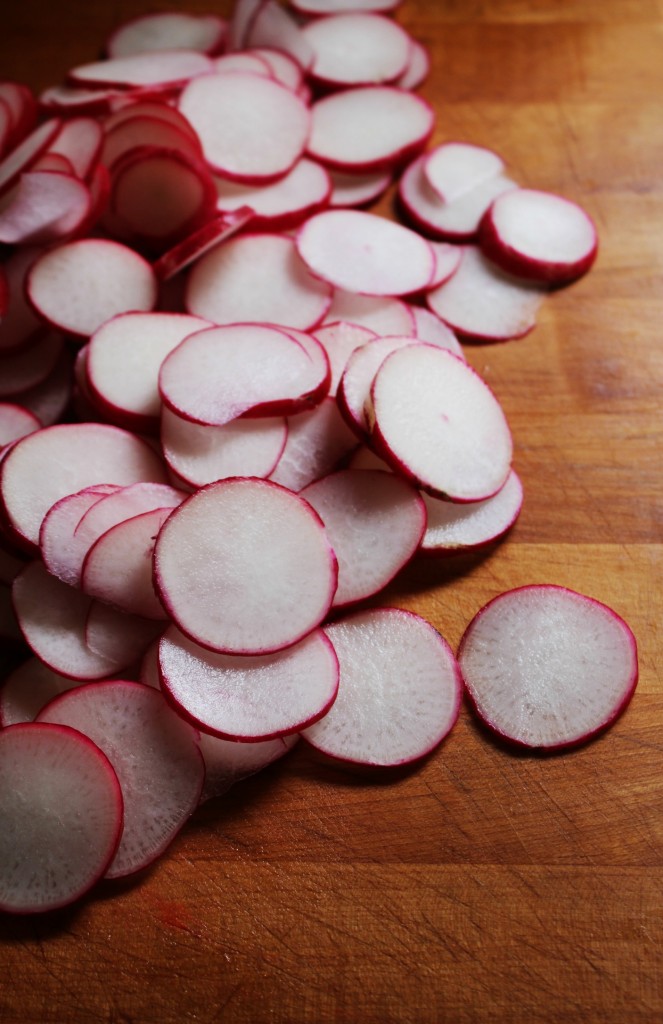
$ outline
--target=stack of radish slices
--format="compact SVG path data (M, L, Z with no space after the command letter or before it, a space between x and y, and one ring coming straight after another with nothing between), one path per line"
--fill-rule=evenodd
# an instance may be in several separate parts
M107 43L107 59L77 67L39 99L19 83L0 83L0 467L0 634L31 657L8 674L0 695L0 908L20 913L55 909L83 895L102 877L118 878L145 868L165 849L198 805L287 753L298 739L342 762L379 768L416 763L443 742L457 719L464 681L481 718L501 736L537 748L566 747L600 731L625 707L638 678L634 639L625 624L601 604L557 588L529 588L496 600L467 630L459 660L432 626L408 611L366 605L417 555L444 556L494 543L512 527L523 504L511 433L498 399L465 359L458 337L494 342L527 334L545 293L586 273L596 255L596 234L590 218L571 201L514 184L496 153L461 140L424 149L434 129L434 112L414 91L428 71L426 51L390 17L394 0L297 0L292 11L272 0L238 0L231 20L170 12L142 16L119 28ZM395 180L407 226L365 211Z

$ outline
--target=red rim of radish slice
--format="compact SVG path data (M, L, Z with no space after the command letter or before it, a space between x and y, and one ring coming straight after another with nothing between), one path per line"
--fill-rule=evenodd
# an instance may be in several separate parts
M59 118L54 117L37 127L0 161L0 194L6 192L17 180L20 174L30 169L33 163L47 150L59 133L62 123Z
M510 743L531 749L557 751L583 743L608 728L630 703L638 681L637 642L625 620L605 604L567 588L551 584L533 584L505 592L492 599L477 613L462 637L458 657L465 686L477 714L488 727Z
M232 213L225 213L214 218L160 256L153 266L154 271L160 281L166 281L242 229L253 217L253 210L248 207L243 207Z
M350 12L335 14L310 21L302 30L304 37L313 49L314 57L309 74L312 80L327 87L341 87L388 83L394 81L404 73L409 63L411 40L403 28L391 19L372 12Z
M331 14L350 11L378 11L383 12L392 11L399 6L402 0L290 0L291 5L296 11L309 16Z
M345 420L360 440L366 442L371 432L371 424L369 416L370 408L371 387L380 366L391 353L408 345L417 344L418 338L411 336L386 336L370 341L353 352L348 359L340 380L337 396L339 409Z
M69 71L67 77L68 84L75 85L105 87L114 87L125 89L159 87L159 88L184 86L191 78L209 73L214 69L210 58L199 52L175 49L143 53L94 62L79 66Z
M109 58L125 57L131 54L174 49L194 50L212 56L222 49L227 31L227 22L215 15L197 15L185 12L162 12L139 15L123 23L109 37L106 48Z
M7 206L0 215L0 243L19 245L43 245L64 240L78 233L88 222L92 207L92 198L88 186L73 175L53 170L31 170L22 174Z
M523 489L517 474L512 469L503 487L492 497L483 501L463 504L441 501L423 493L428 515L427 528L420 547L421 554L431 557L443 557L481 548L496 542L514 525L520 513L523 500Z
M247 206L254 211L252 230L284 231L299 224L303 220L328 204L332 186L329 174L322 166L306 158L301 158L287 174L271 185L257 186L247 186L219 177L214 178L217 191L217 209L226 214Z
M42 424L37 416L30 410L19 404L8 402L0 402L0 449L7 445L42 428Z

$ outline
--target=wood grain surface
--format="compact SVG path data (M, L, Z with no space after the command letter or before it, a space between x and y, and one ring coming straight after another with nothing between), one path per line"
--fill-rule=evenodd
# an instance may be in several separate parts
M537 328L524 341L468 349L469 358L501 399L514 431L515 461L526 495L522 517L506 541L480 557L411 565L380 599L424 614L454 646L478 608L502 590L532 581L562 583L610 604L629 622L639 641L641 680L631 707L606 735L576 752L550 758L513 754L487 737L464 707L459 724L439 751L417 769L383 781L342 773L299 746L287 759L200 810L166 856L150 871L126 884L104 884L85 904L47 918L0 921L0 1020L3 1024L85 1022L288 1024L430 1024L587 1022L649 1024L663 1019L663 602L662 592L663 182L663 5L655 0L404 0L397 19L432 51L433 70L422 91L438 112L435 140L464 139L498 149L518 182L559 192L582 203L598 223L600 256L590 276L546 299ZM89 4L81 0L14 0L0 20L0 76L25 80L37 90L61 79L68 66L94 59L111 27L151 6L147 0ZM206 6L192 0L180 7L203 12Z

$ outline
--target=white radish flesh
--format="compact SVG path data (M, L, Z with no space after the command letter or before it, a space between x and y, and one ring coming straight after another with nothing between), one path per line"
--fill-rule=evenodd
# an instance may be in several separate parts
M149 646L164 629L163 621L150 620L135 615L122 612L101 601L92 599L87 612L85 627L85 641L91 651L99 657L111 661L116 667L114 674L123 669L134 666L140 662Z
M108 40L107 53L110 58L118 58L140 53L176 49L192 50L207 54L213 54L219 51L223 44L227 29L226 23L220 18L214 15L197 15L184 12L158 12L144 15L131 19L116 29Z
M364 206L372 202L381 196L391 184L392 176L390 172L378 172L366 174L350 174L334 170L330 170L332 190L329 200L329 205L334 208L348 208Z
M304 84L304 72L298 61L283 50L264 46L257 47L253 46L251 50L251 56L256 57L265 62L274 78L293 92L298 93Z
M318 329L313 335L322 345L327 353L331 370L331 379L329 393L332 396L336 395L342 374L350 357L358 348L377 337L376 333L367 328L351 323L340 321Z
M328 397L313 410L289 418L287 440L283 453L270 477L271 481L298 492L308 484L333 471L357 446L357 438L344 421L334 398Z
M293 7L303 14L310 15L331 14L350 11L372 11L379 12L393 11L402 0L291 0Z
M375 297L359 295L338 289L334 293L331 304L325 318L324 323L329 324L342 321L365 327L380 335L397 335L414 334L414 318L408 306L400 300L388 297Z
M76 178L57 171L33 170L22 175L15 191L6 197L11 202L0 214L0 242L17 245L41 245L62 240L74 233L84 224L90 212L92 203L90 192L87 186Z
M410 58L410 39L406 32L394 21L377 14L367 13L345 13L321 18L310 22L303 30L303 35L312 48L314 57L310 73L312 78L327 85L344 86L379 84L393 81L405 71Z
M2 402L0 406L0 448L40 429L42 425L37 417L32 412L21 405Z
M298 161L289 172L273 184L261 186L244 185L219 177L215 178L217 193L217 209L223 212L235 211L244 206L250 206L256 213L252 225L254 229L284 230L296 225L308 216L327 204L332 189L328 172L313 161L304 158Z
M247 48L270 48L284 53L293 59L304 69L309 69L313 61L313 50L294 18L274 0L264 0L249 25L246 37Z
M435 257L435 271L428 287L433 288L443 283L451 277L458 268L462 255L462 251L459 246L453 245L449 243L439 242L431 242L430 245Z
M235 783L255 774L287 754L298 741L300 736L296 733L270 740L245 743L223 739L200 731L200 748L205 764L205 784L200 799L201 803L225 793Z
M213 65L208 57L195 51L179 50L171 50L134 54L91 63L74 68L68 73L68 79L71 84L87 86L118 86L122 88L141 86L181 86L197 75L203 75L212 71Z
M0 727L4 728L13 725L33 721L45 705L56 696L65 691L79 685L80 681L65 677L55 672L35 657L31 657L8 675L0 689Z
M461 345L453 331L436 316L427 309L420 307L411 306L410 310L415 322L414 334L416 339L447 349L462 359L466 358Z
M102 153L102 162L113 172L118 161L128 153L139 151L148 146L152 146L180 152L186 156L202 157L202 150L199 141L191 129L150 113L141 115L127 116L106 131ZM174 110L175 114L186 124L185 119Z
M69 160L76 176L82 180L88 179L100 155L103 138L103 130L98 121L90 117L74 117L64 123L59 133L49 147L48 154L61 154Z
M411 42L409 63L402 75L393 83L401 89L413 90L419 87L427 78L431 69L431 60L429 50L416 40L412 38Z
M424 160L423 169L426 180L441 201L449 204L491 178L495 178L503 172L504 164L501 158L492 151L469 143L449 142L436 147Z
M70 585L76 585L79 577L73 567L80 559L77 549L81 543L76 536L76 530L83 516L92 506L117 489L114 485L96 485L64 497L55 502L48 511L41 524L39 535L39 544L42 558L49 572Z
M513 469L502 488L493 496L483 501L461 504L440 500L425 494L423 496L428 515L427 527L421 546L421 553L429 555L447 555L481 547L494 542L505 534L513 525L519 515L523 499L522 484Z
M417 343L417 338L409 336L389 336L376 339L363 346L351 355L341 378L337 396L339 407L345 419L360 439L366 440L370 433L371 425L366 404L370 402L371 388L378 370L388 355L401 348Z
M14 149L5 156L0 163L0 194L6 192L18 179L20 174L30 169L33 163L47 150L61 129L61 122L57 117L46 121L36 128Z

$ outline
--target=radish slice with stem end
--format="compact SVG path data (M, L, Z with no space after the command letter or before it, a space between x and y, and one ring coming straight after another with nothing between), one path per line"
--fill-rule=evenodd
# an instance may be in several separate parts
M328 396L323 402L310 412L300 413L288 419L288 435L283 453L270 477L271 481L298 492L307 485L336 469L357 446L357 438L342 418L336 401Z
M424 494L423 498L427 508L428 520L426 531L420 547L421 553L430 556L445 556L485 546L498 540L513 526L521 510L523 498L522 486L516 472L512 469L503 487L494 495L484 501L462 504L443 501Z
M311 21L303 28L303 35L312 48L314 55L313 63L309 73L312 79L327 86L339 87L387 83L394 80L404 73L410 58L410 37L395 21L375 13L340 13Z
M71 70L67 77L70 84L88 86L116 86L121 88L153 86L182 86L197 75L203 75L213 70L212 62L208 57L196 51L180 50L164 50L108 59L79 66Z
M408 764L424 757L442 742L457 720L461 699L461 681L457 663L449 646L427 621L412 613L393 607L355 613L324 628L339 658L340 680L338 698L328 714L301 735L316 748L331 757L361 765L385 767Z
M521 746L554 751L584 742L609 726L628 705L638 681L637 643L628 625L610 607L564 587L547 584L520 587L499 595L482 608L473 619L462 638L458 656L463 679L475 709L484 722L502 737Z
M184 12L165 12L148 13L128 20L112 33L107 44L108 58L117 58L141 53L176 49L193 50L209 55L219 52L223 45L227 31L227 23L216 15L200 15Z
M27 723L0 731L0 817L4 823L0 835L0 910L24 914L55 910L80 899L104 875L117 850L123 826L123 801L116 773L107 758L95 744L75 730L63 726Z

